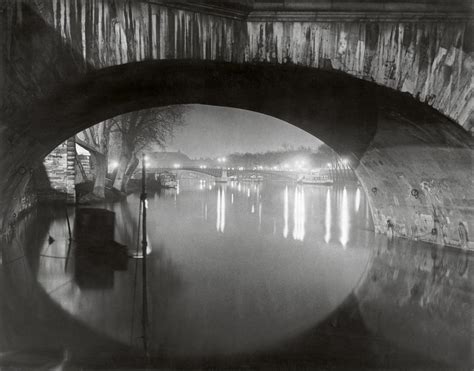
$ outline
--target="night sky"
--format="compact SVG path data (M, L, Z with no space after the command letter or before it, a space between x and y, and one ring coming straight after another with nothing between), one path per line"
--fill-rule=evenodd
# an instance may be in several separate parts
M316 148L322 143L317 138L285 122L269 116L249 111L231 108L201 105L188 105L186 110L185 127L176 132L173 141L166 147L166 151L180 151L192 158L224 156L236 152L249 152L253 153L281 149L284 143L291 145L296 148L302 145L306 147Z

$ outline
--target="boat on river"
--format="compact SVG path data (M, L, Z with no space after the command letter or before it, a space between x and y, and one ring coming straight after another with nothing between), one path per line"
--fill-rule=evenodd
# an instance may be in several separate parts
M333 181L329 176L324 175L320 176L312 175L303 175L297 179L297 183L299 184L318 185L328 186L332 186L334 182Z
M168 172L163 172L159 174L158 178L159 184L161 188L176 188L177 186L177 177L175 174Z
M263 182L264 178L262 175L260 175L252 174L252 175L245 177L241 180L244 182Z

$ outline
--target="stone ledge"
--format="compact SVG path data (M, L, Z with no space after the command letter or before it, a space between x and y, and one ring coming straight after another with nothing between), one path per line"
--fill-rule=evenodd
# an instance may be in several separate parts
M397 22L401 21L406 22L447 22L470 21L474 20L473 13L467 12L404 12L382 11L373 12L353 11L252 11L245 20L252 22L262 21L285 22L312 22L316 21L323 22Z

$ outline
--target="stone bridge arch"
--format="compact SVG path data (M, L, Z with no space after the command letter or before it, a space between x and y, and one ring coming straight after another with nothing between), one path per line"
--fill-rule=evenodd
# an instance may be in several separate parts
M45 155L61 141L78 131L112 116L139 109L174 104L199 103L241 108L267 114L286 121L320 138L341 154L349 157L368 195L377 231L385 232L390 225L396 234L412 238L454 244L459 243L458 226L462 222L469 230L473 230L472 139L462 126L469 128L469 99L472 54L462 42L469 22L447 23L443 26L411 24L407 27L416 31L404 53L418 59L415 89L407 94L401 94L405 82L386 87L374 76L370 82L343 71L327 70L319 58L311 57L302 67L287 59L252 58L253 48L245 46L253 40L249 21L231 17L224 17L143 2L101 1L57 2L35 1L35 7L18 2L1 14L3 52L0 75L4 83L1 96L2 109L0 134L2 157L0 168L2 174L0 203L3 229L16 217L21 194L35 160ZM432 65L436 61L458 66L442 72L451 89L440 103L435 99L427 102L452 118L447 118L411 96L424 94L438 87L429 76L440 72ZM290 37L289 49L295 56L315 56L310 45L294 47ZM320 42L319 46L329 54L336 38L328 44ZM431 45L422 56L414 51L418 45ZM377 45L384 45L384 32L377 35ZM365 60L365 51L362 65L370 64L370 71L381 71ZM313 41L313 28L303 28ZM419 68L427 62L431 72ZM388 56L382 47L376 55ZM397 53L403 52L399 36ZM380 57L376 66L387 66ZM328 29L341 27L334 21ZM262 50L261 32L257 50ZM440 52L441 45L447 45L446 52ZM405 75L411 75L412 61ZM291 22L284 27L300 27Z
M472 7L464 0L453 0L451 6L443 6L436 0L423 7L407 0L405 7L389 3L382 6L375 1L369 5L351 6L344 12L344 5L332 4L321 1L312 5L298 5L298 1L287 1L288 5L263 4L259 0L245 1L247 9L237 11L225 0L222 5L207 6L205 1L186 2L180 1L163 3L144 0L131 1L121 0L37 0L33 2L22 0L8 0L15 5L5 12L11 24L22 24L25 12L33 12L55 33L57 40L67 45L78 58L85 69L97 69L146 60L174 60L179 59L223 61L237 63L256 63L289 64L327 70L334 70L408 94L433 107L468 130L472 128L472 111L473 98L471 92L473 57L472 37L473 27ZM403 9L397 13L391 9ZM10 33L6 31L6 43Z

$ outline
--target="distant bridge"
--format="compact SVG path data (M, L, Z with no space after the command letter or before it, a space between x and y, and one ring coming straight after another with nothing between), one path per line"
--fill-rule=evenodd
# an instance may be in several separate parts
M188 172L210 176L216 178L227 178L236 176L239 179L245 179L249 178L253 175L257 176L261 176L266 179L279 180L295 180L304 173L285 171L259 170L233 170L217 168L209 168L191 167L169 168L161 167L163 168L149 168L148 173L158 172L158 173L166 171L177 174L178 176L186 172Z

